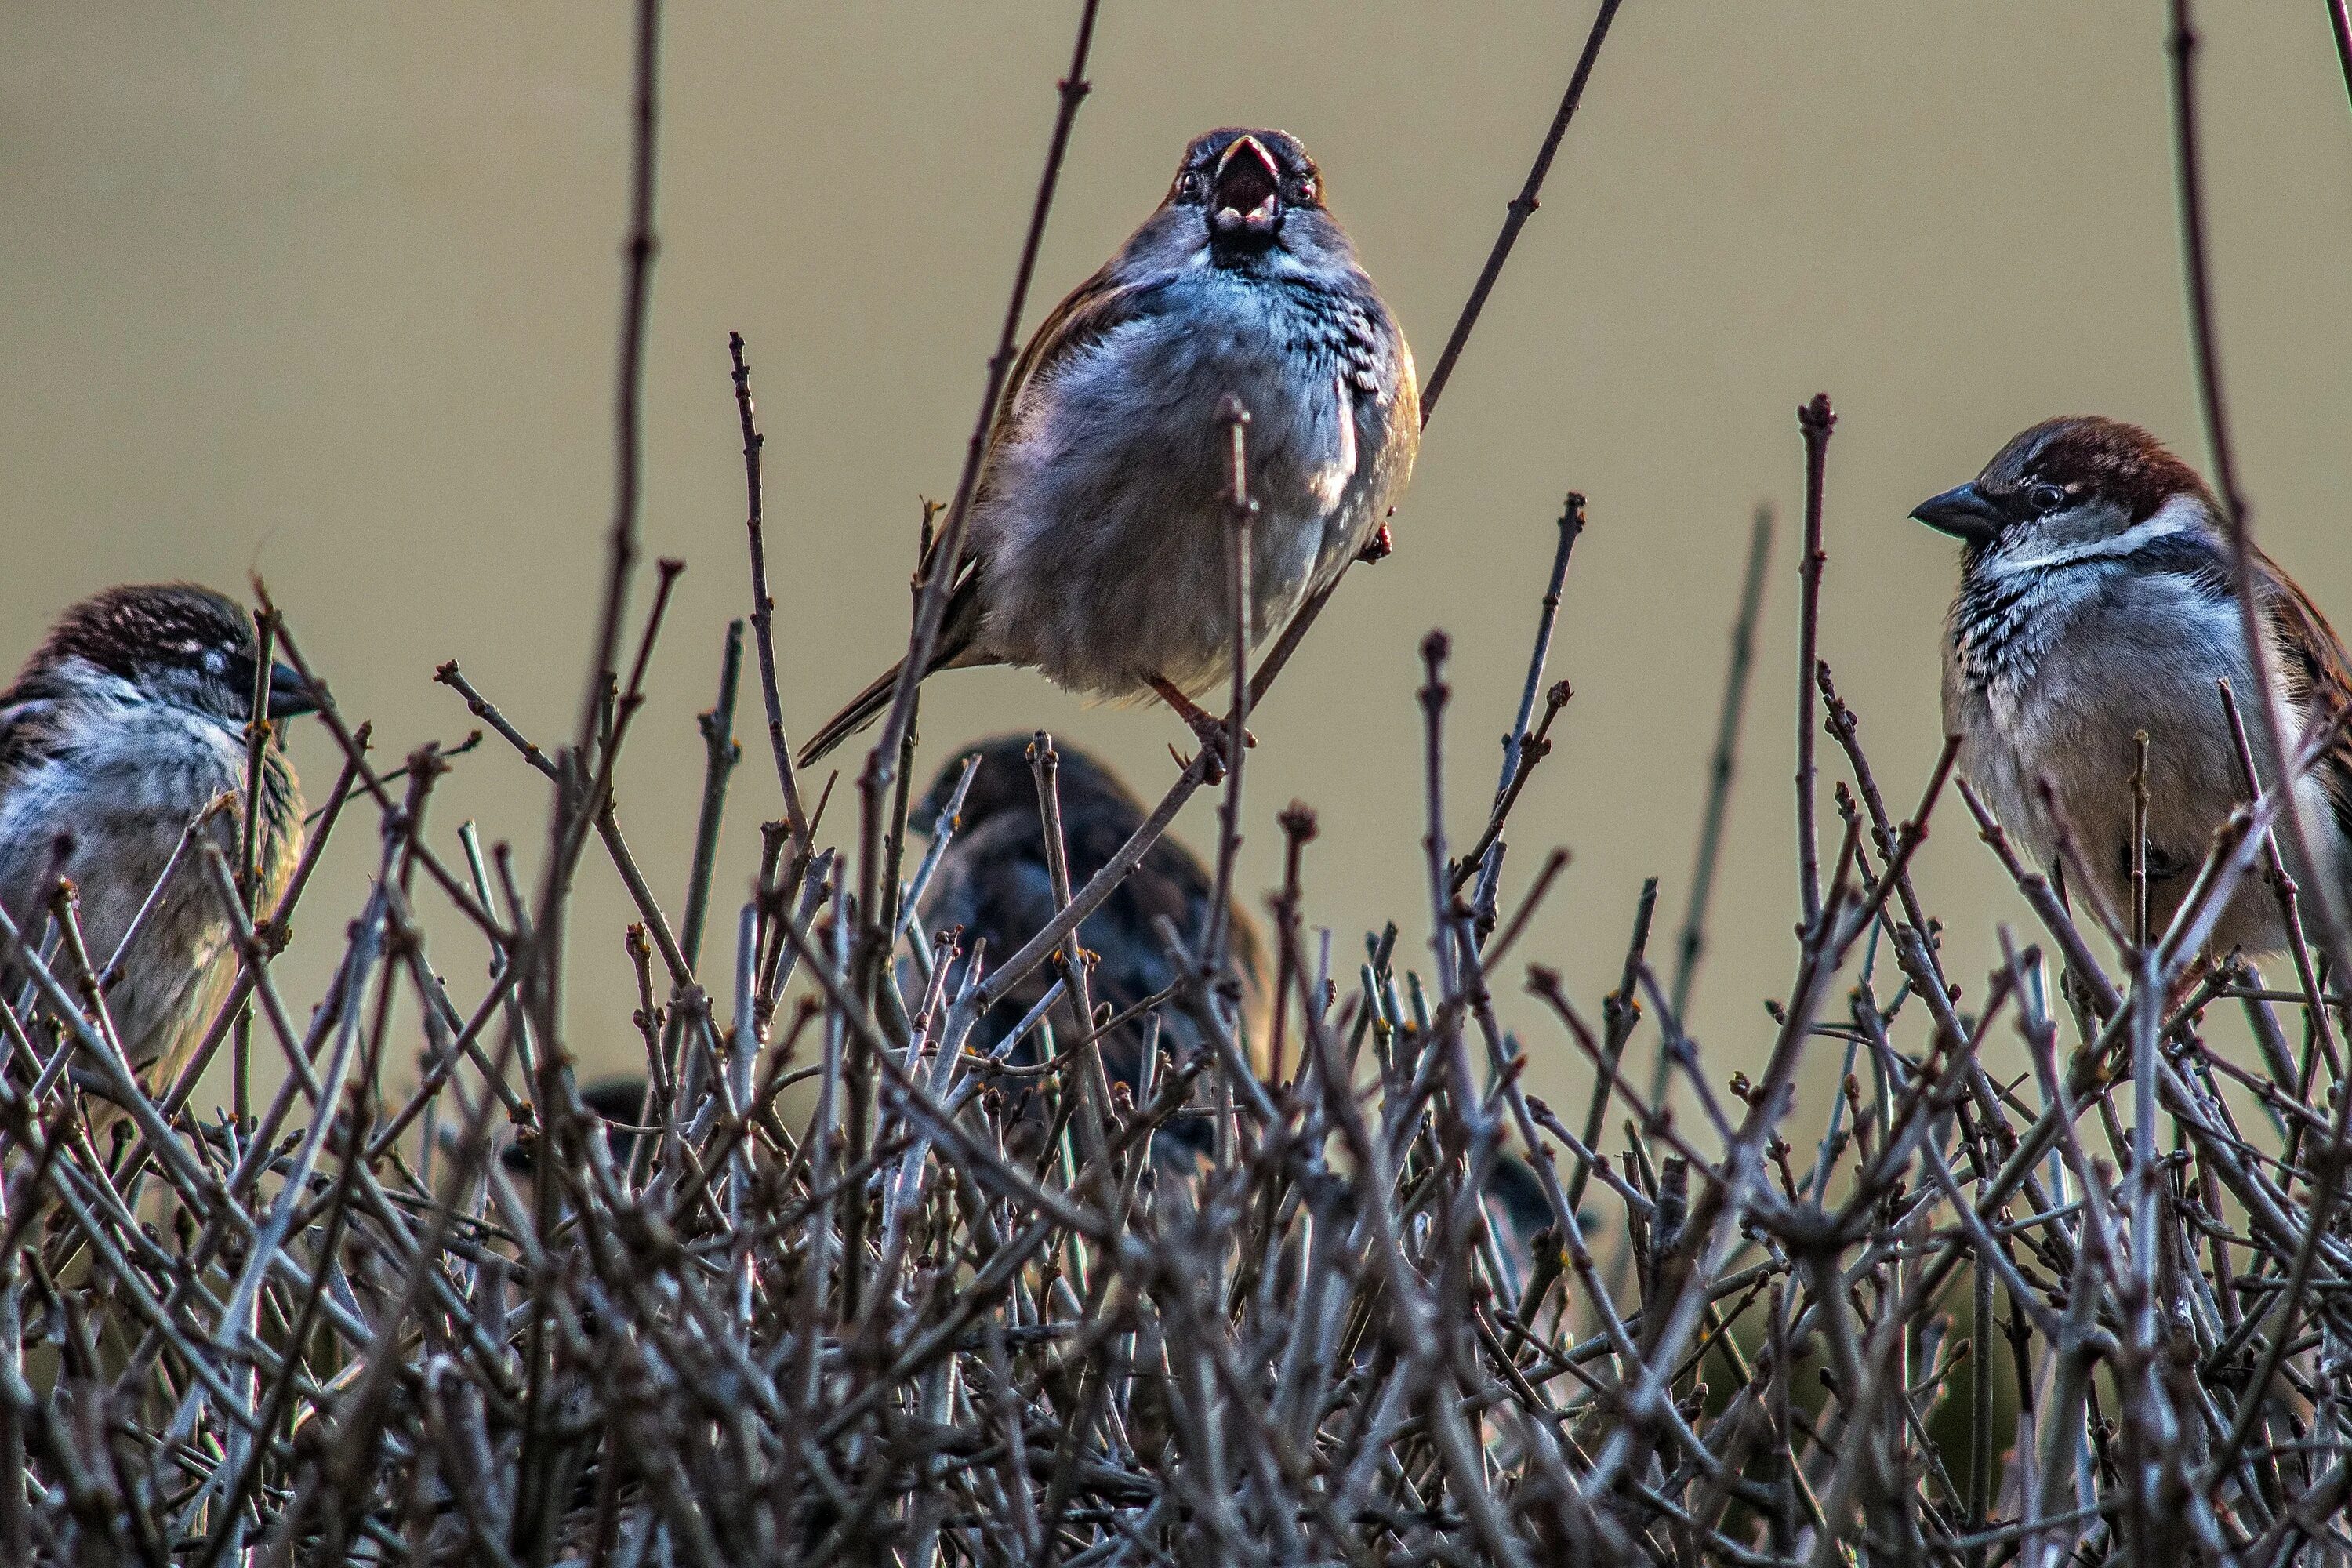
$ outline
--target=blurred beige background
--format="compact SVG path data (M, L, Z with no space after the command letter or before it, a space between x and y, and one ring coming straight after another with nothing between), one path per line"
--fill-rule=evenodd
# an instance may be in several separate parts
M1522 954L1560 966L1588 1002L1612 980L1641 877L1663 875L1662 932L1679 921L1748 518L1761 499L1783 509L1740 790L1696 1024L1718 1073L1754 1063L1794 955L1790 789L1798 402L1822 387L1836 397L1823 651L1858 707L1889 797L1907 810L1937 748L1936 631L1953 584L1953 547L1904 519L2030 420L2089 409L2147 422L2202 464L2178 277L2160 4L1717 5L1630 0L1548 188L1431 431L1389 564L1356 574L1258 720L1244 882L1254 905L1277 875L1273 813L1295 795L1320 809L1308 912L1354 954L1362 928L1391 914L1423 940L1415 644L1432 625L1455 634L1454 833L1474 833L1517 689L1561 491L1591 497L1553 659L1579 693L1517 820L1510 892L1557 840L1577 859ZM257 566L386 759L471 722L430 671L450 656L535 736L572 727L611 493L610 388L625 158L627 7L476 4L6 6L0 32L0 659L14 663L64 602L118 580L197 577L236 591ZM918 498L951 490L1050 122L1075 7L702 4L667 17L645 520L647 552L689 561L623 781L624 820L665 897L682 888L723 621L746 609L741 479L724 334L745 332L762 398L788 720L803 735L902 645ZM1569 74L1590 5L1136 5L1112 0L1032 301L1033 321L1151 207L1186 137L1220 122L1276 123L1300 132L1428 369ZM2352 122L2319 4L2239 0L2202 8L2220 318L2246 480L2264 541L2339 619L2352 618L2343 499L2352 491ZM926 689L926 773L967 738L1041 724L1108 755L1155 796L1181 730L1163 710L1086 710L1028 674L951 673ZM591 1064L624 1066L632 1051L620 889L593 854L574 942L573 1043ZM1965 984L1980 983L1994 921L2023 918L1954 806L1920 868ZM434 809L444 844L465 816L535 859L545 806L538 778L493 743L463 763ZM311 995L374 856L368 822L353 816L289 962ZM775 795L749 683L721 901L745 888ZM1586 1081L1510 978L1504 1001L1551 1089ZM445 921L436 958L462 988L484 957ZM294 744L316 793L332 777L332 752L311 727ZM1214 831L1205 795L1178 826L1198 847Z

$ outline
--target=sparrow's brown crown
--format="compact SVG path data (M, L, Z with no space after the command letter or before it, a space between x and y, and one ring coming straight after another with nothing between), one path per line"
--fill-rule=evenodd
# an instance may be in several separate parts
M239 724L250 718L257 647L252 619L236 601L196 584L115 585L79 602L64 613L25 667L19 686L79 661L138 687L151 697L177 700ZM279 718L314 710L315 698L298 672L281 664L272 670L269 717Z
M2033 501L2036 487L2054 487L2070 502L2102 499L2118 507L2131 522L2144 521L2174 497L2187 492L2211 505L2213 497L2201 477L2143 427L2096 416L2068 416L2047 420L2019 434L1995 455L1976 481L1979 490L1997 499Z
M1931 498L1914 510L1911 516L1981 551L2024 525L2045 522L2067 537L2120 531L2149 519L2171 500L2185 495L2200 502L2207 516L2220 516L2212 493L2200 476L2140 426L2095 416L2066 416L2044 421L2018 434L1999 451L1973 481Z
M969 830L1005 811L1017 811L1032 821L1038 816L1037 795L1028 752L1034 736L1027 734L1003 734L958 751L942 767L908 818L917 830L928 832L953 795L968 758L976 753L982 758L959 814L960 827ZM1145 806L1121 780L1083 751L1066 747L1058 749L1057 796L1066 816L1074 814L1083 802L1115 803L1121 812L1140 819Z

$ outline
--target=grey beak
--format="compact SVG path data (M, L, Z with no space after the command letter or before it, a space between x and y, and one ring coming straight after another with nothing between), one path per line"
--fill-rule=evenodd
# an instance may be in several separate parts
M1990 543L2000 533L2003 520L1998 509L1970 482L1937 495L1919 504L1910 514L1912 518L1942 532L1978 547Z
M272 721L315 712L320 707L319 694L299 671L281 662L272 665L268 715Z

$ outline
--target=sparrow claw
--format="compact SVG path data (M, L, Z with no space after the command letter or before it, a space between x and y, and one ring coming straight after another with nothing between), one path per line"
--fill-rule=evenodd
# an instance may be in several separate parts
M1170 681L1155 677L1149 682L1165 702L1181 716L1211 756L1212 771L1208 781L1213 784L1222 781L1229 735L1228 723L1200 706ZM1253 748L1257 744L1255 735L1244 728L1242 732L1244 746Z
M1229 738L1229 728L1223 721L1203 710L1197 710L1184 715L1187 724L1203 743L1223 755ZM1258 743L1254 734L1244 727L1242 733L1244 749L1254 749Z
M1223 783L1225 772L1222 758L1222 749L1213 745L1209 748L1209 764L1204 774L1204 782L1213 787ZM1183 755L1171 743L1167 749L1181 771L1190 771L1195 759Z
M1357 558L1359 562L1368 564L1378 563L1393 552L1393 540L1388 524L1384 521L1380 525L1375 533L1359 551Z

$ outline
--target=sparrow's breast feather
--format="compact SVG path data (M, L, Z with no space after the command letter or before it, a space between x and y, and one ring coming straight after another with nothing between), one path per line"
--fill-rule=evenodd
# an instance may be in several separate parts
M46 745L10 777L0 794L0 880L43 876L59 834L70 834L78 844L71 871L81 883L93 923L101 921L98 905L131 889L108 887L110 870L159 866L191 818L218 795L242 789L246 767L242 743L226 726L165 704L142 704L52 714ZM270 806L283 807L276 769L271 771Z
M1224 395L1238 397L1252 417L1246 443L1254 490L1264 506L1319 516L1339 507L1360 473L1363 450L1381 450L1381 437L1388 401L1361 338L1369 326L1359 309L1326 291L1208 272L1184 274L1147 294L1148 307L1076 355L1045 386L1027 433L1075 446L1097 433L1163 463L1194 454L1213 467L1220 436L1216 415ZM1216 475L1204 471L1203 490L1215 489Z

